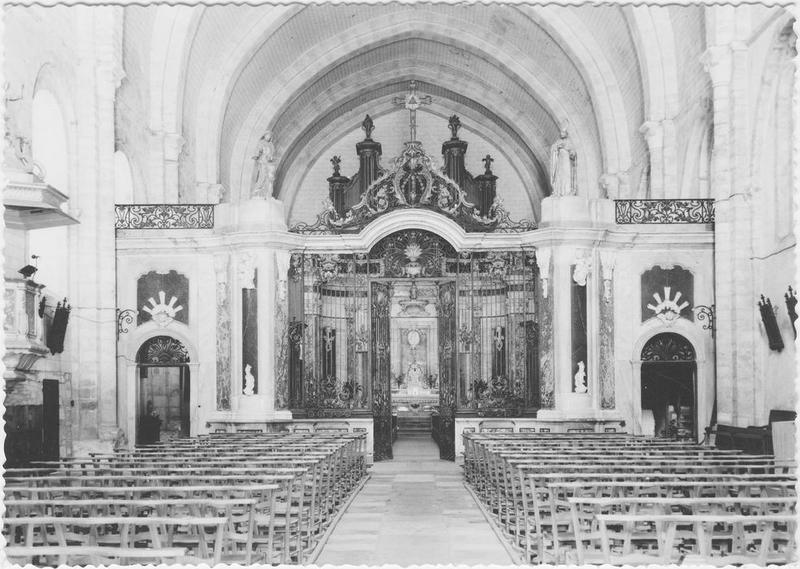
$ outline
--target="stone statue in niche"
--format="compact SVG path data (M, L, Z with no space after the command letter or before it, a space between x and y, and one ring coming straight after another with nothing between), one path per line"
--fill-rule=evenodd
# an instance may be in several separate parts
M574 377L574 393L587 393L588 389L587 384L587 378L585 370L585 364L582 360L577 363L578 369Z
M275 161L275 148L272 138L272 131L267 131L260 139L258 145L258 154L252 158L255 162L251 183L251 198L265 198L272 195L276 168Z
M553 196L567 196L576 194L576 173L577 155L573 146L569 138L566 126L561 126L560 139L551 146L551 165L550 178Z
M252 373L252 367L250 364L246 364L244 373L245 385L243 390L243 394L247 396L251 396L254 394L255 384L255 377Z

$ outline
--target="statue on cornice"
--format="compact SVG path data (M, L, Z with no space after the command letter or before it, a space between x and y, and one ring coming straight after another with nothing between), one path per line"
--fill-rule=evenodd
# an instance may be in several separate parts
M550 154L551 162L550 178L553 196L567 196L576 194L576 173L577 155L573 146L569 138L566 126L561 126L560 139L552 145Z
M448 122L451 133L451 140L455 140L458 139L458 131L461 126L460 118L455 114L450 117Z
M374 124L372 119L368 113L362 123L362 128L365 133L365 140L372 140L371 135L374 129Z
M275 160L275 147L272 141L272 132L268 130L261 138L258 145L258 153L253 158L255 162L251 183L251 198L265 198L272 195L276 169Z

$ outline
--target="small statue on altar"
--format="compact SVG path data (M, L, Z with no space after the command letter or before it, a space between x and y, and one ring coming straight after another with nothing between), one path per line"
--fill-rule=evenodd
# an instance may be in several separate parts
M421 365L415 361L408 367L406 375L408 387L408 393L411 395L419 395L422 386L423 370Z
M551 146L551 165L550 178L553 196L567 196L576 194L576 171L577 155L568 136L566 126L561 126L560 139Z
M265 198L272 195L276 169L275 158L275 148L272 138L272 132L268 131L260 138L258 146L258 154L253 157L255 163L251 183L251 197L256 198Z

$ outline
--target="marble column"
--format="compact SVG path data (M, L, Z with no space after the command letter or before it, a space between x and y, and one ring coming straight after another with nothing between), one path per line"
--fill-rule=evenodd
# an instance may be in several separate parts
M608 250L600 250L599 254L600 258L602 275L602 285L599 292L599 370L600 392L600 409L615 409L614 334L614 312L613 273L617 252Z
M275 381L274 392L275 410L284 410L289 408L289 377L288 373L289 365L288 320L288 274L290 258L289 250L277 250L275 254L275 260L277 287L275 298L275 315L274 326L275 348L275 364L274 373Z
M539 301L539 328L540 332L539 344L540 378L540 408L545 409L553 409L555 405L554 357L553 326L553 292L550 278L552 249L545 247L539 247L536 251L537 262L541 284L540 290L542 291Z
M231 406L231 314L229 266L229 255L215 255L216 292L216 410L230 410Z

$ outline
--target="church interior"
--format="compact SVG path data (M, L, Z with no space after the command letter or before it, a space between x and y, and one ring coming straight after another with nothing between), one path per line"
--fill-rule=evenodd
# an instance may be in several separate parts
M3 157L5 556L20 564L176 563L487 564L789 563L796 560L796 188L792 161L799 107L793 103L797 25L790 9L777 5L582 5L389 3L382 4L186 5L6 5L3 10L5 148Z

